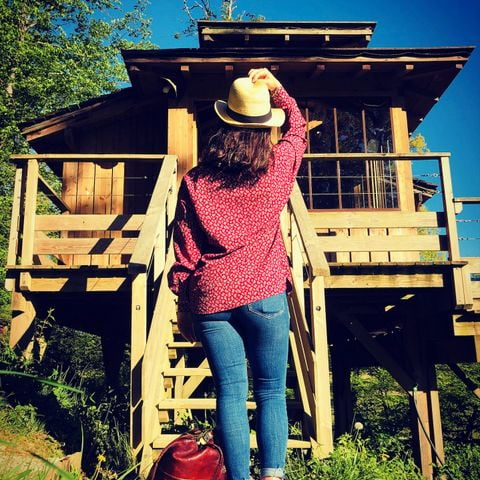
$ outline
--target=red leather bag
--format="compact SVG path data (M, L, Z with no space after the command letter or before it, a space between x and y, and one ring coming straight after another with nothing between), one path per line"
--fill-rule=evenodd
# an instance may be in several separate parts
M219 446L214 443L212 431L193 430L181 435L165 447L160 456L156 461L153 466L149 476L149 480L226 480L226 470L224 464L223 453Z

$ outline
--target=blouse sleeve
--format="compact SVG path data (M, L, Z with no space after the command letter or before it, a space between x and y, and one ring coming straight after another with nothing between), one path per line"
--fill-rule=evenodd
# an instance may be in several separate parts
M271 207L280 210L283 208L291 193L296 180L296 176L300 167L306 147L306 134L305 127L306 123L296 102L285 90L283 87L278 87L272 94L272 100L275 105L283 109L286 114L286 130L281 139L272 149L272 160L267 173L276 192L275 201Z
M201 257L201 232L196 222L193 210L185 183L183 180L179 190L179 194L174 222L173 240L174 244L175 261L168 274L169 287L178 297L178 307L180 311L188 311L188 285L190 277L195 270Z

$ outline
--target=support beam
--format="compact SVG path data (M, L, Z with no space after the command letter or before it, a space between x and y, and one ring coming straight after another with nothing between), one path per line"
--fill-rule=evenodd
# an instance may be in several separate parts
M403 68L396 73L396 77L403 77L412 74L414 70L415 66L412 64L407 64L403 65Z
M325 291L324 278L320 276L313 278L310 289L311 299L311 310L310 314L312 331L311 335L313 342L314 367L313 384L315 399L315 410L313 414L316 438L312 442L312 450L314 454L322 458L327 456L333 451L332 419L330 385L329 351L328 348Z
M30 299L21 293L16 291L12 292L12 303L11 301L12 317L10 331L9 345L13 348L17 346L22 350L25 349L32 339L33 335L34 322L36 314L36 311Z
M409 391L417 384L414 380L405 370L377 340L373 339L369 333L356 318L349 314L343 312L339 313L337 312L332 314L356 337L364 347L377 361L383 368L387 369L404 390Z
M372 66L368 64L365 64L361 65L359 70L354 74L353 78L357 79L366 75L367 74L371 73L372 69Z
M35 232L35 222L37 198L37 193L39 173L39 165L37 159L30 159L27 163L27 175L25 197L25 203L22 230L23 237L22 240L21 263L23 265L32 265L33 261Z
M476 397L480 399L480 386L473 382L458 365L453 363L449 363L448 366L462 382Z
M134 456L137 457L141 451L143 438L142 425L142 389L143 359L146 342L147 314L147 278L146 273L141 273L132 278L131 330L131 349L130 372L130 444L133 449Z
M183 77L187 79L189 79L191 76L190 69L189 65L181 65L180 68L180 72Z
M332 377L332 384L334 407L335 423L334 421L335 430L334 434L336 439L343 434L351 432L353 420L353 407L351 385L350 377L351 369L349 362L349 354L344 343L340 340L331 347Z
M405 350L404 354L417 384L409 393L413 449L415 461L420 468L424 477L429 480L433 479L433 464L443 464L445 460L438 390L435 366L430 354L432 350L425 332L429 329L429 317L431 313L426 304L419 302L416 306L415 313L405 318L405 323L403 331Z

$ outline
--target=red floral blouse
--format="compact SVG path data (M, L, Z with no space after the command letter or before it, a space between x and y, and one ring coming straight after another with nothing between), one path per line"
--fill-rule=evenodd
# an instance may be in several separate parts
M179 298L179 310L205 314L224 311L284 292L290 287L290 270L280 229L280 214L291 193L306 145L305 122L295 100L280 86L272 94L273 103L286 111L287 130L280 141L273 146L268 170L254 185L237 187L233 189L221 188L219 183L202 176L193 178L190 171L185 175L180 186L174 228L174 247L176 260L169 273L169 287Z

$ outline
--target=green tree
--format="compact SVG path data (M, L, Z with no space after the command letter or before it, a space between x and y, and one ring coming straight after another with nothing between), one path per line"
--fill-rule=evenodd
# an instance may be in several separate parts
M5 254L8 245L9 217L11 202L13 170L8 157L13 153L28 152L28 146L20 133L19 125L23 122L80 102L94 96L114 91L128 79L119 54L120 49L151 47L150 38L150 21L145 15L148 0L135 0L130 11L123 11L121 0L0 0L0 103L0 223L2 227L0 231L0 282L3 286ZM6 296L3 289L0 293L0 311L4 319Z

